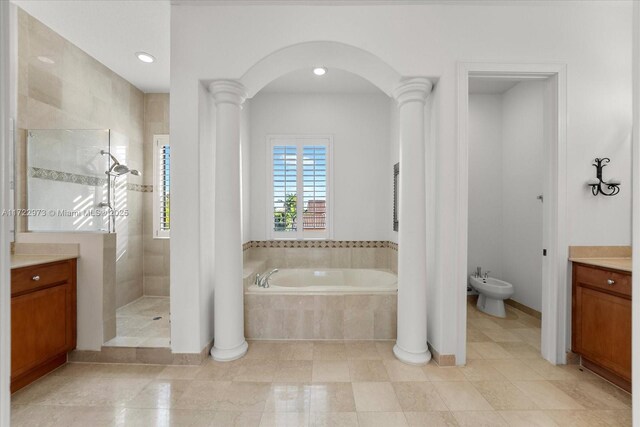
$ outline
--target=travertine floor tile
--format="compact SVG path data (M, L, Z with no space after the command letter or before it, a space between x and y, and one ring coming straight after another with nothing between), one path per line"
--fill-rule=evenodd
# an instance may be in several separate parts
M549 411L546 411L547 415L555 421L560 426L565 427L602 427L609 426L612 425L597 416L591 411L563 410L553 410Z
M482 360L469 360L467 365L459 368L468 381L504 381L508 379L497 370L493 366L494 361Z
M563 380L557 381L549 381L549 382L585 407L592 410L599 409L624 409L629 408L627 404L619 400L614 396L604 391L597 386L595 382L589 381Z
M482 359L509 359L514 357L501 347L501 346L494 342L476 342L474 343L468 343L467 347L473 350L479 354Z
M352 383L348 382L336 383L312 384L311 389L311 412L355 412L356 408L354 398Z
M353 389L357 412L400 412L402 410L397 398L392 384L388 382L364 382L360 383L353 383Z
M281 412L265 412L262 416L259 426L262 427L307 427L309 424L309 413Z
M273 383L271 387L266 403L264 411L267 412L309 412L311 408L312 390L311 384L295 383Z
M427 378L421 366L408 365L396 359L397 360L385 360L384 363L388 375L391 381L427 381Z
M202 427L206 426L211 427L259 427L262 416L262 413L256 412L215 412L209 420L209 424L203 423Z
M310 421L309 423L310 427L358 427L358 418L356 412L332 413L312 412L310 415Z
M383 381L390 381L384 365L381 360L349 360L349 368L351 380L352 382Z
M347 361L317 360L313 361L312 380L314 382L349 382L350 378L349 365Z
M310 382L312 379L312 375L313 361L309 360L280 360L274 376L274 381L283 382Z
M445 403L449 410L454 411L492 410L491 406L471 383L467 382L434 382L433 384Z
M517 411L508 410L510 411L500 411L499 413L510 427L560 427L552 418L543 411L539 410Z
M452 413L447 411L432 411L428 412L405 412L405 416L410 427L421 427L425 426L434 427L451 427L458 426L458 423Z
M509 380L513 381L522 380L542 380L543 378L537 373L529 367L527 361L513 359L501 360L496 359L496 360L487 361L489 365Z
M497 413L493 411L455 411L453 414L459 426L464 427L508 427L508 426L504 419Z
M358 412L359 427L407 427L408 425L406 418L402 412Z
M403 411L417 412L434 411L445 411L448 409L432 383L428 382L394 382L393 387L401 407Z
M184 394L190 383L188 380L154 380L149 383L131 400L125 402L125 406L131 408L172 408L178 400Z
M505 381L498 382L494 381L484 381L480 382L473 382L473 384L480 393L490 404L494 410L527 410L538 409L531 399L515 386L509 382Z
M513 384L526 394L540 409L585 409L582 405L548 381L514 381Z
M456 367L440 367L433 361L432 361L423 368L423 369L429 381L467 381L467 379L462 372L460 368Z
M340 342L331 342L315 341L313 347L313 360L347 360L346 352L346 348L344 343Z

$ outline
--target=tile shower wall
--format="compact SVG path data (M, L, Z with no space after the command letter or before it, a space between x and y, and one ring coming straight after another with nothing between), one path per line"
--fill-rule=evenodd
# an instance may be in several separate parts
M153 207L154 193L146 190L143 195L144 200L143 217L143 273L144 295L155 296L169 296L169 255L170 239L153 239ZM160 134L169 134L169 94L157 93L159 94L145 94L144 99L144 167L149 173L143 175L143 181L147 190L153 189L153 136Z
M143 141L144 95L141 91L77 47L19 8L18 13L18 118L19 137L17 151L17 207L26 207L26 129L111 129L126 136L128 143L126 163L132 168L141 170L144 176L152 171L143 169ZM132 176L125 194L130 214L117 237L118 255L116 270L116 306L121 306L143 295L142 204L143 196L138 187L142 182L141 178ZM18 231L26 231L26 223L17 223Z

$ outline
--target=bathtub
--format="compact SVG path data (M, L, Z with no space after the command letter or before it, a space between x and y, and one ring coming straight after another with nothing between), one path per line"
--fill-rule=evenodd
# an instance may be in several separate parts
M361 294L384 293L397 293L397 275L387 270L367 269L333 269L329 268L315 269L308 268L304 269L280 269L269 278L269 288L261 288L254 284L248 287L247 294L264 293L297 295L308 294Z

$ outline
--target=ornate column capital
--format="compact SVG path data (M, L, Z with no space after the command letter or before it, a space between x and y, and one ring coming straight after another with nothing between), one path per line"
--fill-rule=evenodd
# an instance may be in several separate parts
M243 84L236 80L216 80L209 84L209 91L212 95L216 104L217 105L227 103L241 106L247 98L247 92Z
M401 81L398 86L394 89L393 94L394 98L400 106L408 102L418 102L425 103L426 99L432 90L433 84L429 79L421 77L412 78Z

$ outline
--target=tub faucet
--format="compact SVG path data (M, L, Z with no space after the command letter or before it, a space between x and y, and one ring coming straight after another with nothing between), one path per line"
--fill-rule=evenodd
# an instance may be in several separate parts
M260 287L264 288L268 288L269 287L269 283L268 281L271 276L275 273L280 271L276 268L263 275L256 278L257 284Z

